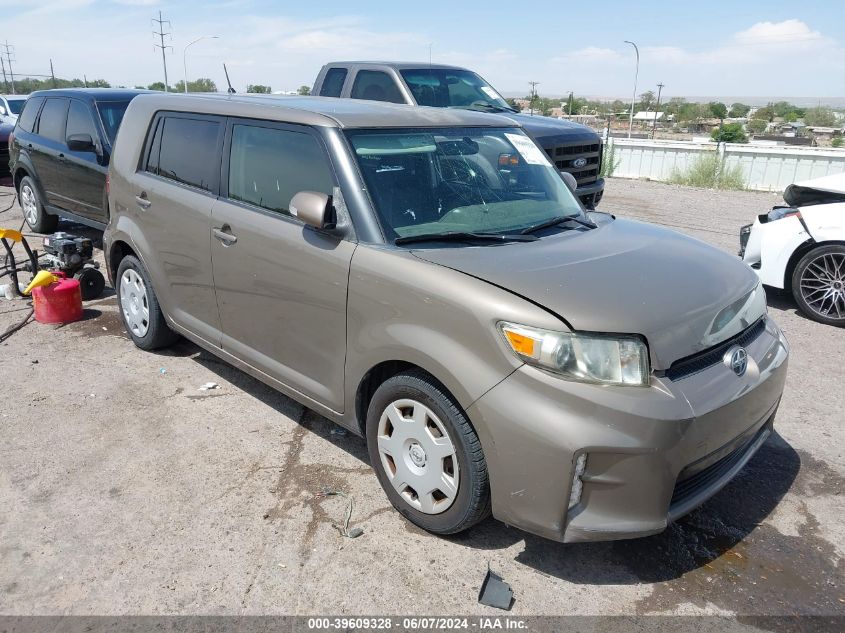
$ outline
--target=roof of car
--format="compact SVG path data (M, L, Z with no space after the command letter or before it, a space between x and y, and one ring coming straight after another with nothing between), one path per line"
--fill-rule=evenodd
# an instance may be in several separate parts
M285 121L325 127L358 128L413 127L443 127L456 126L479 127L517 127L518 123L504 116L459 109L420 107L373 101L324 97L289 96L248 94L175 94L151 93L138 98L139 103L157 110L195 111L205 113Z
M359 65L387 66L398 70L411 69L435 69L458 70L468 70L465 68L451 65L439 64L434 64L427 62L407 62L385 61L337 61L326 64L327 67Z
M71 97L94 100L114 100L131 99L138 95L148 93L153 91L134 89L112 88L68 88L66 89L58 89L42 90L31 93L29 97L38 96Z

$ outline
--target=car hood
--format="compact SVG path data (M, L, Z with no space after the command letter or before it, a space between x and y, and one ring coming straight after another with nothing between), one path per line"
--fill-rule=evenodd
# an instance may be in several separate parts
M508 243L498 246L462 247L414 250L414 255L423 260L457 270L505 289L544 307L559 316L574 330L610 333L641 334L648 340L652 364L655 369L666 369L675 361L713 346L737 334L765 314L765 295L754 272L739 260L702 242L666 229L628 220L614 220L596 229L566 231L532 242Z
M830 202L840 202L845 201L845 173L841 173L789 185L784 192L783 199L791 206L798 207Z
M582 139L597 142L599 138L598 134L587 126L561 119L557 119L544 116L506 113L508 117L519 123L532 137L539 141L548 137L562 137L562 142Z

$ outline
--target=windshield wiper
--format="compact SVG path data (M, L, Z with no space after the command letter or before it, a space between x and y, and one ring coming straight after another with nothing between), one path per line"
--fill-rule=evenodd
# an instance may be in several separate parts
M582 219L576 216L565 216L561 217L556 217L529 227L523 229L520 233L524 235L533 233L540 230L558 225L568 221L574 222L582 226L592 229L598 228L597 225L590 221Z
M538 239L537 237L524 234L509 234L487 233L465 232L446 232L444 233L428 233L416 235L402 236L395 239L393 244L405 244L414 242L433 241L467 241L478 240L498 242L514 241L527 242L534 241Z

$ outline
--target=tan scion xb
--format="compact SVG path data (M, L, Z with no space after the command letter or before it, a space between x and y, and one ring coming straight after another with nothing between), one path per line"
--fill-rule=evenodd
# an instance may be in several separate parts
M498 115L341 99L296 97L141 95L132 100L123 120L110 168L110 220L104 237L107 261L126 328L138 348L163 348L181 335L367 440L372 465L391 503L411 522L437 534L458 533L491 514L507 523L560 542L617 539L654 534L710 497L736 475L770 434L786 376L788 345L767 311L764 292L751 268L729 255L670 230L584 210L542 150L512 120Z

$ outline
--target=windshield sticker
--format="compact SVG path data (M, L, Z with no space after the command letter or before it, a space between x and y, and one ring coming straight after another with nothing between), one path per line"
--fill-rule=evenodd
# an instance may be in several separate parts
M525 136L511 133L504 133L507 138L523 158L527 164L546 165L550 165L548 158L535 144L532 140Z
M481 86L480 88L482 92L490 98L496 100L500 99L495 90L488 86Z

